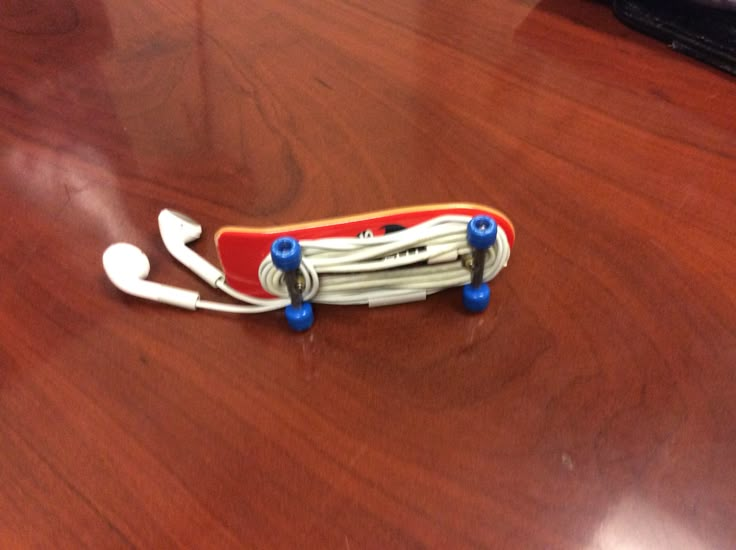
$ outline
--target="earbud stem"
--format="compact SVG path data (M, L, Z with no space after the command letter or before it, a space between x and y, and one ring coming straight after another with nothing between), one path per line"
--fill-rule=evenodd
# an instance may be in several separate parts
M206 282L212 287L216 288L219 281L223 280L225 276L221 270L216 267L182 243L171 243L164 239L164 243L167 249L172 255L172 256Z
M200 298L199 293L177 287L162 284L150 281L138 281L140 280L122 282L115 279L111 279L117 288L126 293L140 298L154 301L190 310L196 310L198 302Z
M155 300L162 303L190 310L196 310L200 298L199 293L181 288L149 282L148 284L156 285Z

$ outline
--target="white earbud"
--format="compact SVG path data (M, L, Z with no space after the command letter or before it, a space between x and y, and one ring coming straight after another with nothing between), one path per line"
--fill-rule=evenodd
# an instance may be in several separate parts
M196 310L200 298L197 292L145 280L150 271L150 264L146 255L136 246L126 243L117 243L108 247L103 255L103 267L109 279L120 290L131 295L191 310Z
M213 287L217 287L219 282L223 281L225 277L221 270L210 263L188 247L187 243L193 242L201 236L202 230L201 225L184 214L169 209L165 209L160 212L158 219L160 234L165 246L172 256Z

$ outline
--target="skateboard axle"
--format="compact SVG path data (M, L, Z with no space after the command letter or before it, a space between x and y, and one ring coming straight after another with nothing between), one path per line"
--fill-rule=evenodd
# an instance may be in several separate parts
M483 281L485 264L489 248L495 244L498 229L495 220L489 216L479 215L472 218L468 224L467 231L467 240L471 248L472 261L471 266L471 282L463 287L463 301L465 308L472 312L479 312L485 310L490 300L490 287Z
M301 262L301 248L297 240L291 237L286 236L275 239L271 247L271 255L274 266L284 272L284 281L292 304L286 307L285 314L288 323L293 330L301 332L310 328L313 323L313 313L311 304L303 300L302 290L304 286L300 276L299 269Z

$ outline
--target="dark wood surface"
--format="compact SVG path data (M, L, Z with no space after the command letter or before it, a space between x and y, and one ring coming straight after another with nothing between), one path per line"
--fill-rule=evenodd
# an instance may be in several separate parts
M50 547L469 548L730 548L736 538L736 81L622 27L603 4L568 1L235 1L9 0L0 8L0 547ZM187 212L203 224L207 234L193 248L214 260L213 233L220 225L285 223L399 206L458 200L486 203L504 210L516 224L518 239L508 268L494 281L492 305L482 316L465 315L453 290L419 303L388 308L318 307L315 328L302 336L289 332L280 313L238 317L181 311L122 295L106 280L100 254L111 241L139 244L151 257L153 279L214 294L170 258L159 238L155 216L164 206Z

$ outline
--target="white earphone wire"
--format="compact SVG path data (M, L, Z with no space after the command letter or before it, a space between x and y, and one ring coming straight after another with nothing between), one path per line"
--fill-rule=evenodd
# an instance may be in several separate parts
M345 305L367 304L373 306L392 304L424 299L428 295L450 287L459 286L470 283L470 272L464 262L470 251L466 238L469 216L445 215L397 232L370 238L329 238L300 241L302 252L301 274L304 299L312 302ZM264 289L275 298L256 298L233 289L223 278L216 286L231 297L250 305L223 304L202 300L196 304L199 308L236 313L259 313L283 308L290 303L282 272L275 267L269 255L264 258L259 268L259 279ZM504 229L498 227L497 239L486 255L483 281L492 280L508 262L510 255L510 246Z

